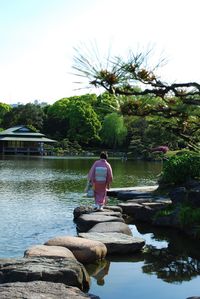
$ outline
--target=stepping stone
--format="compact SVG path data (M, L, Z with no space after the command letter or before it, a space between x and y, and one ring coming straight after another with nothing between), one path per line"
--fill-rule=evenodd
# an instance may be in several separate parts
M165 205L167 204L160 202L153 202L147 203L149 202L145 202L141 204L147 207L151 207L149 208L160 210L158 209L164 208L169 204Z
M104 208L104 210L110 210L118 212L121 212L122 214L122 209L118 206L114 206L106 205Z
M80 216L84 214L90 214L94 212L95 212L94 207L90 206L78 206L80 207L76 207L73 212L74 216L74 219L76 219ZM105 212L118 212L122 213L122 209L118 206L105 206L103 210Z
M90 278L85 268L82 264L75 260L69 259L63 259L59 258L55 259L44 258L40 257L41 258L26 258L0 259L0 285L4 283L13 282L45 281L63 283L70 286L75 286L82 290L86 290L89 288Z
M149 193L153 192L158 189L159 186L157 185L153 186L149 186L137 187L132 187L116 188L112 188L107 191L107 195L113 197L117 197L118 193L121 192L130 192Z
M75 287L66 286L65 284L51 282L41 281L34 281L30 282L24 282L6 283L0 285L0 299L18 299L23 298L38 299L43 299L47 298L52 299L64 299L68 298L73 299L100 299L99 297L92 294L84 293L79 289Z
M114 232L123 233L128 235L132 235L132 234L131 230L127 224L120 222L112 222L106 223L108 222L102 222L104 223L99 223L97 224L88 231L88 233L91 232L98 232L103 233Z
M113 211L105 209L99 211L98 210L94 212L90 213L90 215L95 215L98 216L96 215L100 216L99 215L103 216L101 215L107 216L111 216L118 217L122 218L122 213L117 211Z
M83 214L89 214L93 212L94 212L94 207L90 206L79 206L75 208L73 212L74 218L75 219L79 217Z
M101 242L100 241L83 239L78 237L64 236L61 236L51 239L45 243L45 245L52 246L61 246L69 249L74 255L79 262L84 263L91 263L95 261L103 259L106 255L107 253L107 249L105 245Z
M37 245L36 245L27 249L24 253L24 257L38 257L59 258L69 258L76 260L76 259L72 252L68 249L64 247L58 246Z
M103 215L103 213L95 213L91 214L86 214L82 215L76 219L77 229L81 232L86 232L92 228L92 227L98 223L107 222L125 222L123 218L112 216Z
M143 192L131 191L127 192L121 191L123 192L118 192L117 197L118 200L123 200L125 201L130 199L147 198L152 199L153 197L153 195L151 193L147 192Z
M86 233L79 233L80 237L89 239L99 241L105 244L107 248L108 254L117 254L121 255L125 254L134 253L142 249L145 244L145 240L141 239L141 238L129 236L121 233L105 233L90 232Z
M142 203L142 204L131 202L128 202L124 203L120 203L119 206L123 209L123 213L129 216L131 216L133 221L149 222L152 223L154 215L160 210L167 206L165 203L153 203L155 202L149 203Z
M119 205L122 209L124 214L128 215L132 215L131 216L138 212L138 210L143 209L144 209L144 206L141 206L143 205L135 202L127 202L125 203L120 203Z

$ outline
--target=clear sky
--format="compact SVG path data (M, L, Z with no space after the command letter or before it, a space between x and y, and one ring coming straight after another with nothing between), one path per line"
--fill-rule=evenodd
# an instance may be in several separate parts
M52 103L61 98L88 92L87 90L76 91L80 87L84 87L73 83L77 79L71 76L73 62L74 48L83 45L90 49L95 42L102 57L110 47L112 55L120 55L125 57L128 49L135 51L145 49L151 45L154 49L158 58L165 57L168 62L160 71L161 78L169 82L184 82L195 81L200 83L200 19L199 15L200 9L200 0L194 0L59 0L0 0L0 102L11 104L19 102L26 103L36 100Z

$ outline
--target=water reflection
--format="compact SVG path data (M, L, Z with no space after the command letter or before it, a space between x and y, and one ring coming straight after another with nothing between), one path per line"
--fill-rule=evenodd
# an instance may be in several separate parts
M166 282L171 283L180 283L184 281L189 281L193 278L200 274L200 261L190 256L182 254L178 254L172 251L168 248L158 249L153 246L148 245L143 255L144 259L144 264L142 267L143 272L147 274L156 274L158 278Z
M95 279L98 285L103 286L105 284L105 280L104 277L109 274L110 261L109 261L105 259L101 261L98 261L95 263L88 265L85 266L87 270L89 275Z
M167 247L161 248L148 244L145 249L143 254L144 260L144 265L142 268L143 272L149 274L156 274L158 278L163 280L169 283L179 283L184 281L188 281L200 274L200 242L196 240L188 238L184 233L172 229L162 228L153 228L149 226L145 225L137 225L138 231L144 235L150 231L153 232L152 240L163 241L164 239L168 243Z

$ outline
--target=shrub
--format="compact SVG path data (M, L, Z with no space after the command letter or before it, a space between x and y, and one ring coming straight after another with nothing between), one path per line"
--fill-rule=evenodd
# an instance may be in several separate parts
M164 160L163 165L163 170L162 175L160 181L160 183L166 183L178 185L178 184L186 182L186 180L191 179L196 179L200 178L200 155L196 153L192 152L185 152L185 153L173 156L166 160Z
M189 206L184 206L184 205L180 207L179 216L180 223L184 226L188 226L199 225L200 223L200 208L193 208Z

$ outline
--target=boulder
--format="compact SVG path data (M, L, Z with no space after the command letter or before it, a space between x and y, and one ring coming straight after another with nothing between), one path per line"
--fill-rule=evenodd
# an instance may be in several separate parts
M123 203L119 204L122 208L124 213L127 215L132 217L134 221L149 222L153 221L152 220L153 215L155 214L155 210L147 206L147 207L141 204L133 203Z
M177 187L173 189L172 189L169 194L169 196L171 200L173 205L177 205L184 202L187 198L187 189L184 187Z
M25 299L23 298L35 299L84 299L88 298L93 299L100 299L99 297L91 294L84 293L79 289L75 287L66 286L65 284L59 283L50 282L42 281L34 281L30 282L24 282L6 283L0 285L0 299Z
M88 274L86 270L82 264L75 260L71 259L59 259L61 258L51 259L45 258L39 257L41 258L30 258L8 259L0 259L0 284L4 283L13 282L45 281L63 283L67 285L77 287L82 290L87 290L89 287L90 279Z
M165 216L158 216L153 219L153 225L166 227L170 227L174 228L181 229L181 225L178 214L179 214L178 208L170 214Z
M54 257L66 258L70 259L70 258L75 260L76 259L72 252L68 249L64 247L58 246L37 245L36 245L27 249L24 253L24 257L41 257L56 258Z
M108 254L117 254L121 255L125 254L134 253L142 249L145 244L145 242L143 239L130 236L120 233L103 233L91 232L89 233L79 233L79 236L83 238L89 239L102 242L106 245Z
M119 205L122 209L124 214L131 216L135 214L138 210L143 208L144 207L140 204L135 202L128 202L124 203L119 203Z
M82 214L86 214L94 212L94 207L90 206L78 206L80 207L76 207L73 212L74 218L75 219L82 215Z
M119 217L104 215L100 212L101 213L86 214L82 215L76 219L77 229L81 232L86 232L92 228L92 227L98 223L107 222L124 222L124 219Z
M132 234L131 230L127 224L120 222L108 222L110 223L102 222L104 223L99 223L97 224L88 231L88 233L91 232L102 232L100 233L114 232L123 233L128 235L132 235Z
M160 210L164 209L169 204L158 202L144 203L138 204L140 203L128 202L126 203L120 203L119 206L123 209L123 213L127 215L132 217L133 221L145 222L149 222L152 223L154 215Z
M195 188L199 188L200 186L200 181L196 179L190 178L186 178L186 180L184 184L185 187L190 190L191 189Z
M200 208L200 188L198 187L199 188L191 189L188 193L188 198L187 200L190 205L194 207Z
M195 296L193 297L189 297L185 299L200 299L200 296Z
M56 237L46 242L45 245L52 246L61 246L67 248L71 251L72 251L77 260L82 263L90 263L105 258L107 251L106 247L102 242L98 241L83 239L78 237L64 236L59 236L61 237Z

